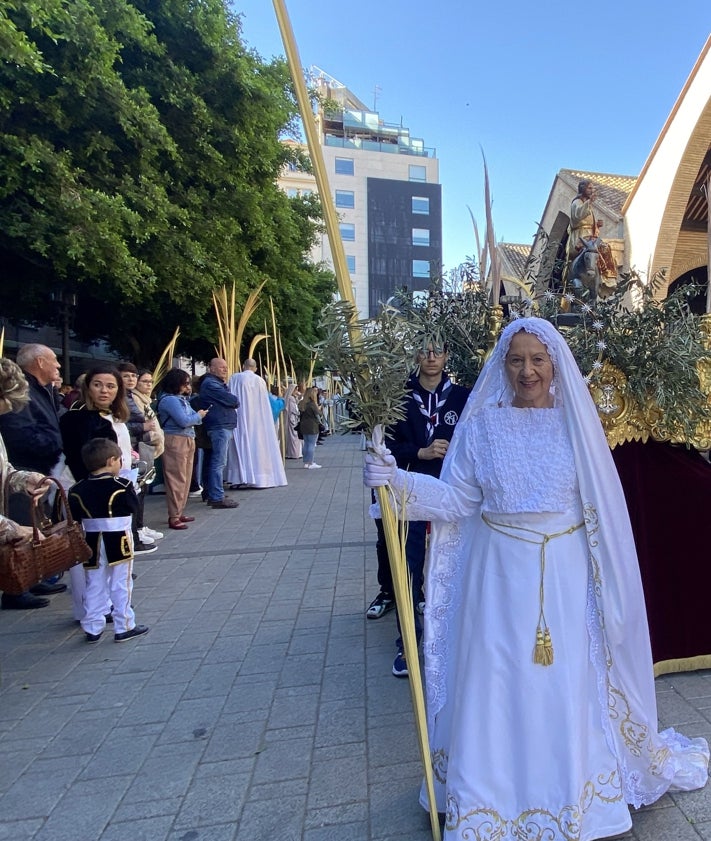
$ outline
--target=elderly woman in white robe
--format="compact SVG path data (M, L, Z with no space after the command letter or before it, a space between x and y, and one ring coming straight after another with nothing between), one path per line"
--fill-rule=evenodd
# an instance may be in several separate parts
M641 581L624 497L593 400L564 339L549 322L534 317L509 323L480 376L457 427L439 478L399 471L387 450L366 457L365 481L371 488L389 482L406 502L406 518L434 521L427 581L424 648L430 742L438 810L446 812L445 839L589 841L626 832L632 824L629 809L654 802L668 790L701 788L707 781L709 750L704 739L687 739L671 730L658 732L652 662Z

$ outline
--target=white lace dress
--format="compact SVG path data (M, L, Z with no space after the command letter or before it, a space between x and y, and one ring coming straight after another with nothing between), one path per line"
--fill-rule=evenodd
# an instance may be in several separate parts
M408 475L408 517L461 522L449 535L453 551L468 541L467 563L454 593L449 575L436 568L429 570L427 597L428 702L432 715L430 738L434 762L438 810L446 811L445 838L449 841L587 841L626 832L632 824L623 793L617 759L606 737L592 649L596 643L588 548L574 458L561 409L488 408L473 417L460 432L467 440L447 485ZM549 667L534 663L533 655L542 609L555 653Z

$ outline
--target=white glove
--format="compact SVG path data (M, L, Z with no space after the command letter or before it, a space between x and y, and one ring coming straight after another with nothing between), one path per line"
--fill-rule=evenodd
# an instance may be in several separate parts
M383 486L394 480L397 474L397 467L395 458L385 446L382 426L376 425L373 431L372 441L368 444L368 449L364 459L363 479L366 486L372 488Z
M366 453L364 460L363 476L364 484L370 488L374 488L386 485L394 479L397 474L397 467L395 459L387 450L385 455L380 455L370 452Z

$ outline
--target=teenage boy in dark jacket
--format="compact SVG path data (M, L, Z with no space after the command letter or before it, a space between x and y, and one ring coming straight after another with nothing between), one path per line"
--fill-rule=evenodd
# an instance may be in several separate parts
M439 346L431 342L417 354L418 366L408 382L408 396L406 406L406 417L387 431L386 443L400 468L439 477L443 460L456 425L469 395L469 389L453 384L444 370L448 359L446 345ZM416 629L419 640L421 633L420 615L424 609L423 585L427 521L409 521L406 548L406 558L412 578ZM376 520L378 535L376 546L378 561L378 580L381 590L367 610L367 618L376 619L395 606L394 594L387 550L381 520ZM397 651L392 670L396 677L406 677L408 672L403 653L402 640L400 635L396 643Z

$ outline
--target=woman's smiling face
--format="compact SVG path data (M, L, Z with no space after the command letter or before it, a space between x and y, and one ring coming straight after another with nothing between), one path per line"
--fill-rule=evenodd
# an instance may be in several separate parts
M515 394L513 405L520 408L548 408L553 406L553 398L550 392L554 371L552 361L544 344L534 335L521 329L512 339L505 361L506 372Z

